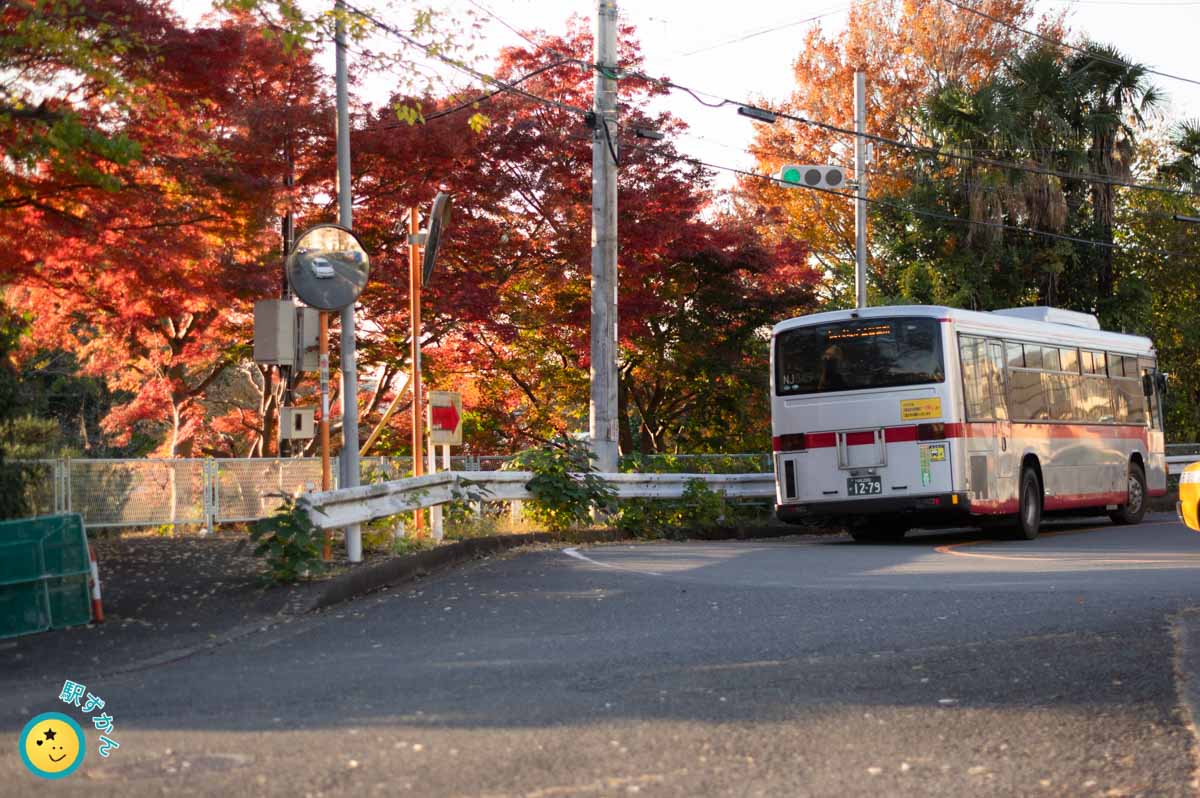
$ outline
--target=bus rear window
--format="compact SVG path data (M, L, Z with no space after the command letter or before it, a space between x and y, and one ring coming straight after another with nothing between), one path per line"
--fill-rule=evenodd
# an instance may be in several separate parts
M944 382L944 367L940 325L934 318L860 319L793 329L780 333L776 339L776 395L792 395L902 386Z

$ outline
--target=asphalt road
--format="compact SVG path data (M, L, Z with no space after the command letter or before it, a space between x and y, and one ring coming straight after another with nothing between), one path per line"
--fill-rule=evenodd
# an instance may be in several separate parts
M330 309L340 308L352 302L361 291L367 280L367 270L337 252L319 251L318 253L334 271L334 276L319 279L312 270L311 255L297 257L297 268L292 269L289 275L292 288L301 298L314 307Z
M16 755L15 734L33 713L64 708L56 692L73 663L46 662L55 683L0 683L0 728L12 729L0 754L0 793L7 795L355 795L487 796L704 795L757 796L1192 795L1195 742L1182 696L1196 655L1188 642L1189 608L1200 603L1200 539L1163 515L1135 528L1075 523L1032 542L990 542L980 533L925 533L897 545L857 546L843 538L593 547L570 552L547 549L496 559L255 634L201 655L108 678L89 678L88 689L104 698L121 747L105 761L92 748L79 772L50 786L25 772Z

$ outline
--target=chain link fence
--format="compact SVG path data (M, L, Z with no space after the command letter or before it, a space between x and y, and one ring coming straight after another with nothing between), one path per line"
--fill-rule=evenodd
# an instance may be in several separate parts
M67 511L80 513L88 526L100 527L111 526L181 524L204 524L208 518L207 491L208 461L201 459L180 459L98 460L65 460Z
M220 523L241 523L268 517L282 505L285 497L321 488L320 458L224 458L220 459L72 459L23 461L29 475L26 483L30 507L36 516L68 511L82 514L86 527L150 527L175 524L214 525ZM658 455L623 460L623 469L648 472L736 473L770 471L770 455ZM365 457L360 460L360 480L365 485L411 476L411 457ZM451 470L471 472L499 470L510 458L502 456L451 457ZM332 487L338 487L338 458L331 458Z

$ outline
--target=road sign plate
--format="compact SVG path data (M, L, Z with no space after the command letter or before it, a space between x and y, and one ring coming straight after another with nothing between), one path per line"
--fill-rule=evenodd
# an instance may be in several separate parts
M428 427L430 432L430 445L462 446L462 405L461 396L458 392L438 391L429 391Z

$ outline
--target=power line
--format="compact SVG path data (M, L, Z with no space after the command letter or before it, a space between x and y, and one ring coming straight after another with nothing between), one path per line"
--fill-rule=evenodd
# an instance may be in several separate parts
M475 0L468 0L469 3L490 16L506 28L536 48L541 46L524 32L518 29L489 8L480 3Z
M870 169L870 174L917 182L924 181L931 182L937 178L926 169L912 168L905 170L887 170L876 167ZM737 146L696 133L689 129L682 131L679 136L699 140L724 149L743 154L749 154L745 146ZM1164 221L1177 221L1176 214L1128 208L1124 208L1123 212L1139 217ZM973 186L990 193L999 193L1003 191L1003 187L985 184L981 181L959 181L968 186Z
M1018 163L949 151L940 148L910 143L877 134L863 133L863 137L870 141L928 155L932 157L976 163L1019 171L1057 177L1064 179L1099 183L1138 190L1151 191L1179 196L1200 196L1200 192L1184 189L1120 180L1106 176L1090 173L1075 173L1044 167ZM829 123L816 121L806 117L766 108L690 88L666 79L652 77L641 72L627 70L626 74L675 90L685 92L698 102L710 108L736 107L850 136L858 136L854 130ZM701 95L715 98L711 101L705 100Z
M1172 256L1186 256L1192 253L1156 249L1143 249L1131 250L1124 245L995 222L971 220L949 214L918 208L884 199L867 197L866 202L904 212L951 222L1007 230L1059 240L1117 250ZM539 103L582 114L588 113L584 109L527 92L511 84L462 64L413 39L369 14L345 3L345 7L385 31L487 84L496 83L508 90ZM712 171L723 171L742 176L768 181L791 188L803 188L846 198L856 199L855 195L821 187L794 184L766 174L715 164L680 154L672 154L670 158ZM854 135L852 131L788 114L756 109L795 121ZM867 134L867 138L909 149L924 150L936 155L943 155L940 151L908 144L884 137ZM632 73L645 80L692 92L672 82L654 78L638 73ZM745 105L722 97L721 105ZM994 162L998 165L1021 169L1020 165ZM636 144L630 144L634 149L655 152ZM956 156L972 160L990 160L973 158L969 156ZM1131 183L1130 187L1152 188Z
M1138 253L1172 256L1189 256L1195 253L1149 248L1131 248L1118 243L1101 241L998 222L976 221L953 215L878 198L868 198L866 202L902 212L955 223L993 228L1116 250ZM666 156L712 171L721 171L769 182L792 189L801 188L849 199L857 199L856 195L829 188L792 183L767 174L716 164L681 154ZM646 150L648 148L631 143L626 145L635 149Z
M423 117L425 123L447 116L475 106L480 103L487 101L500 94L510 91L510 87L518 85L530 79L553 69L567 64L576 65L574 60L564 60L549 64L525 74L518 78L509 81L507 85L465 101L450 108L434 112ZM368 126L366 129L376 130L381 129L390 129L410 126L406 123L394 123L385 125Z
M455 69L478 80L485 85L498 85L503 89L544 105L581 114L586 113L585 109L525 91L513 84L482 72L442 53L437 48L422 43L395 27L384 22L373 15L348 3L343 3L344 8L380 29L392 35L411 46L424 52L427 56L441 61Z
M847 6L839 4L839 6L815 15L765 28L743 35L692 50L680 53L678 57L689 57L723 47L747 41L754 38L805 24L847 10Z
M1096 60L1114 65L1128 68L1134 66L1118 59L1109 57L1089 49L1071 45L1040 33L1026 29L963 3L958 0L942 0L956 8L989 20L1011 30L1037 39L1049 44L1074 51L1088 56ZM1149 68L1143 67L1148 74L1200 86L1200 80L1193 79Z

